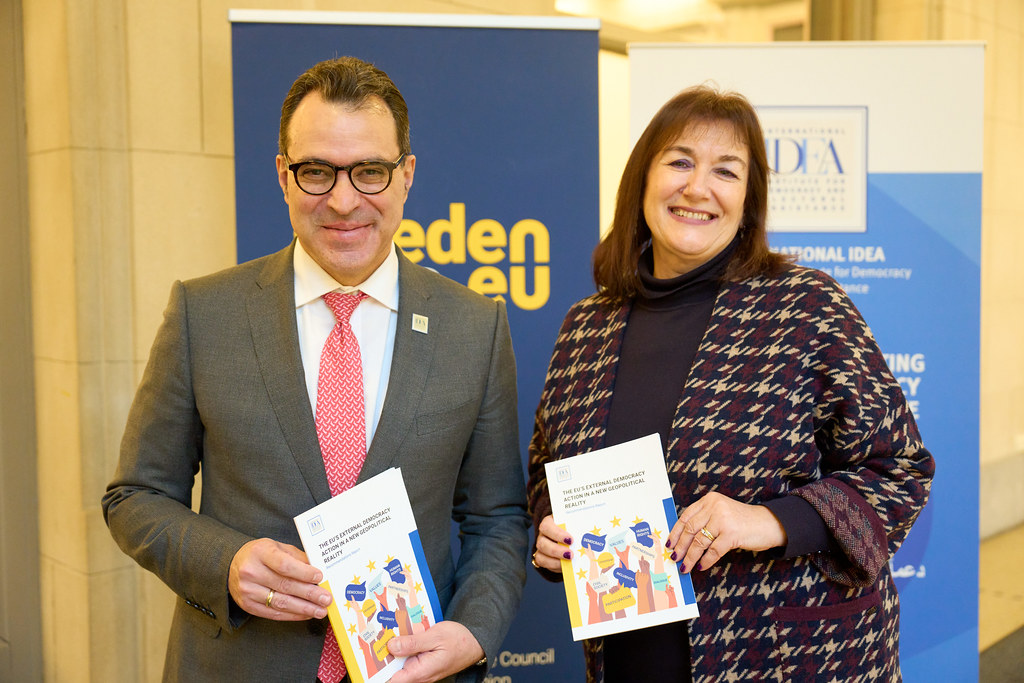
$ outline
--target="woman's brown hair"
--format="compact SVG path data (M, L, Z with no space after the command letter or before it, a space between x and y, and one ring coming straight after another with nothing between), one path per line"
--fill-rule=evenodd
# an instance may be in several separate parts
M723 122L731 125L738 140L748 147L750 162L742 222L739 231L739 242L724 275L729 281L776 273L792 259L771 251L768 246L766 226L769 170L763 134L756 112L746 97L734 92L721 92L704 84L686 89L669 100L654 116L632 150L620 180L611 230L595 249L593 257L593 272L595 283L607 295L616 300L632 298L637 292L639 281L637 267L641 253L651 238L651 232L642 211L648 172L653 162L679 136L696 126Z

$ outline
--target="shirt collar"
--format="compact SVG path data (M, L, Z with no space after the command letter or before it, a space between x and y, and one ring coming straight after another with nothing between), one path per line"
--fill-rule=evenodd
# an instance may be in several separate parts
M394 245L390 250L385 260L365 281L353 287L342 286L331 276L305 251L300 242L296 239L293 257L293 263L295 274L295 297L296 309L320 298L326 293L338 290L344 292L361 291L393 311L397 311L398 301L398 276L399 264Z

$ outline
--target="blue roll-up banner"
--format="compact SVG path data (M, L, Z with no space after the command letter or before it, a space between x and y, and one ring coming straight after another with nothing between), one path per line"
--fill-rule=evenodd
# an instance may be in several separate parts
M412 15L319 12L231 11L232 31L238 262L280 250L293 236L274 170L281 102L295 78L319 60L350 54L380 66L394 80L408 103L416 174L396 241L410 258L487 295L503 297L507 304L518 368L521 445L524 459L547 364L561 320L572 303L593 291L588 258L598 239L598 115L597 82L598 26L596 20L468 15ZM583 680L583 663L579 645L572 642L562 586L543 581L531 569L522 607L487 679L493 682Z
M745 94L760 112L772 169L769 223L773 248L797 254L802 263L827 272L845 288L867 321L914 412L925 441L938 462L930 501L891 564L901 601L901 664L906 682L978 680L978 561L980 252L983 97L983 45L979 43L797 43L774 45L636 45L630 46L631 130L634 141L660 105L686 86L708 82Z

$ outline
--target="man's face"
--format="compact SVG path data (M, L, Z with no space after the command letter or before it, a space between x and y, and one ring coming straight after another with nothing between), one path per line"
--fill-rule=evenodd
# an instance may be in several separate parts
M297 186L287 164L309 161L321 161L337 166L347 166L364 161L395 162L400 155L394 118L382 99L372 98L361 107L325 102L318 93L311 93L301 101L289 124L289 146L287 156L277 155L277 171L294 232L305 250L325 271L342 285L359 285L384 261L392 247L392 239L402 220L404 204L413 181L415 157L409 154L394 171L390 186L379 194L365 195L354 188L346 172L339 172L335 186L325 195L309 195Z

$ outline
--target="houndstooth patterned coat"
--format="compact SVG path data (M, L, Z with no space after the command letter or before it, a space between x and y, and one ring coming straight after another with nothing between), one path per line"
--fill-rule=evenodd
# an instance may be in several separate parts
M888 563L927 500L934 467L903 396L858 310L830 277L811 269L791 265L781 276L755 278L723 285L683 390L669 436L666 460L676 503L681 509L711 490L751 505L790 494L806 499L824 519L834 541L831 551L786 560L780 553L733 551L708 570L691 574L701 614L689 626L693 681L898 681L899 602ZM630 309L596 294L575 304L566 315L552 356L530 446L529 497L535 526L551 511L543 463L602 448L620 348ZM603 682L602 641L596 638L585 643L588 683Z

